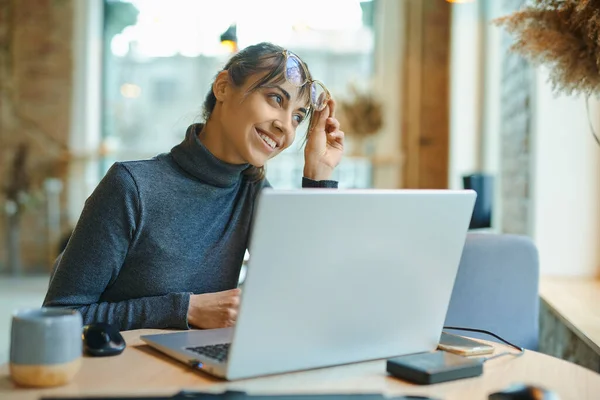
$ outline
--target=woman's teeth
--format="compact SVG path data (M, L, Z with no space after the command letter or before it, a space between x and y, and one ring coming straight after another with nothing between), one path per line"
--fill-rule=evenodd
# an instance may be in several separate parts
M266 135L262 133L259 132L259 136L272 148L274 149L276 146L277 145L275 141Z

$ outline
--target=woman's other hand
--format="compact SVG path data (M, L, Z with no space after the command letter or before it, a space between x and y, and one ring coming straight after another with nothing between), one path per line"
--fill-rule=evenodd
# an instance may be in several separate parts
M235 289L220 292L195 295L191 295L188 311L188 325L203 329L210 329L230 327L235 325L237 319L241 290L237 288Z
M344 132L340 131L340 126L339 122L335 117L336 102L331 98L323 110L315 113L313 120L313 126L309 128L308 137L304 153L305 153L304 177L314 180L329 180L333 171L337 166L341 160L344 148Z

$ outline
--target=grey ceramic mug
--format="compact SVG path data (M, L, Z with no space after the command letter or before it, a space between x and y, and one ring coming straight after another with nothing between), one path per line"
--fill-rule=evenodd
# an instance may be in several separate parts
M34 309L20 310L13 313L11 328L10 361L10 373L13 380L19 385L45 387L62 385L68 383L76 374L80 368L82 352L82 318L80 313L74 310L55 308Z

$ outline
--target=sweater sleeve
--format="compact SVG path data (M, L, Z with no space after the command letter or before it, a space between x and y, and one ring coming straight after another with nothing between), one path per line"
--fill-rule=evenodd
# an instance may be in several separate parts
M333 180L325 180L317 181L304 177L302 179L302 187L305 188L338 188L338 182Z
M333 180L328 180L316 181L302 176L302 188L338 188L338 182ZM269 181L265 178L262 183L261 189L268 188L273 188Z
M106 288L115 282L123 265L130 245L134 237L139 219L139 197L135 181L124 165L116 163L110 169L86 202L82 213L65 250L57 259L43 306L77 309L82 315L84 323L103 322L113 324L123 330L146 328L188 328L187 315L190 293L170 293L158 296L131 299L118 302L102 302L101 297Z

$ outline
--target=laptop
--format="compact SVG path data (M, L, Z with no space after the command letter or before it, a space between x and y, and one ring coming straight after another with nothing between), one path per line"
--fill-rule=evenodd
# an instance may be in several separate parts
M243 287L236 327L210 330L194 330L141 336L143 342L191 367L228 380L233 380L386 358L435 350L440 338L476 197L473 190L376 190L320 189L278 190L266 189L260 195L252 231L247 274Z

